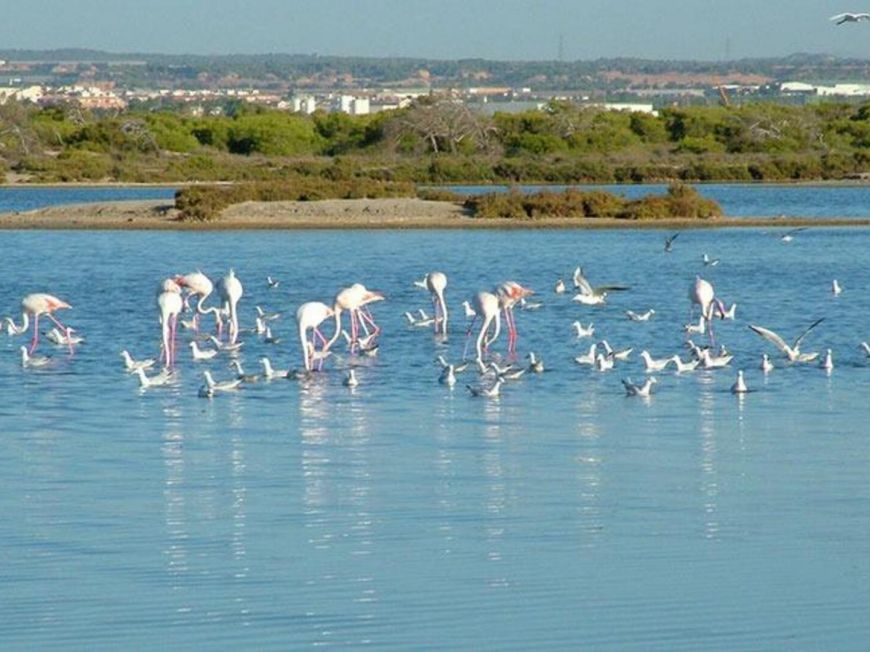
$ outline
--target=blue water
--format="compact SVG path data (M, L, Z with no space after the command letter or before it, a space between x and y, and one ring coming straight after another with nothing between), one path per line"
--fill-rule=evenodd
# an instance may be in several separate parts
M857 344L868 337L870 231L814 227L787 243L756 229L684 232L666 256L659 233L630 231L145 233L137 232L3 232L0 314L14 312L25 292L48 290L74 305L60 316L88 339L73 357L43 341L39 350L57 360L45 370L21 370L16 349L25 339L0 336L0 633L5 649L296 649L313 647L431 649L573 649L648 650L865 649L870 631L868 432L870 369ZM329 300L337 289L358 279L388 295L373 311L384 330L379 358L354 360L342 353L311 383L272 381L209 400L196 398L203 367L229 379L228 358L193 364L183 335L177 384L144 392L123 372L118 350L128 347L135 357L157 354L159 337L154 294L160 278L200 268L217 279L232 265L246 287L240 307L243 328L253 325L254 305L285 312L273 329L284 341L270 346L247 333L240 360L250 372L263 352L283 367L300 365L291 312L304 300ZM473 399L462 385L475 379L466 373L453 391L437 384L436 353L459 359L464 343L461 300L508 278L537 289L542 309L518 314L520 352L540 353L549 371L508 385L499 400ZM649 401L625 398L619 378L645 376L637 358L604 375L578 366L571 359L588 345L573 342L570 322L594 320L599 336L661 356L681 351L689 281L701 271L727 302L738 301L737 321L717 323L717 338L737 355L730 371L658 374L657 392ZM819 315L828 317L808 338L803 350L833 349L837 367L830 376L813 366L778 368L765 380L757 369L760 353L775 351L745 326L757 322L792 337ZM432 268L448 272L452 331L447 345L404 323L403 311L428 306L428 295L411 283ZM633 289L600 308L581 307L550 289L580 263L595 283L628 283ZM739 399L728 392L738 366L755 392ZM347 365L359 364L360 387L351 391L340 384ZM649 324L629 323L622 310L658 310ZM718 268L701 268L702 252L723 259ZM835 276L846 289L837 299L828 290ZM278 290L266 287L267 273L282 280Z
M716 200L722 207L726 215L734 217L773 217L777 216L826 218L870 217L870 186L862 185L831 186L751 184L693 184L703 196ZM588 185L570 186L585 190L604 190L620 194L633 199L649 194L664 194L667 189L667 184L646 184L640 185L616 184L612 185ZM489 186L450 186L449 188L461 194L474 194L506 191L508 186L493 185ZM561 191L569 186L551 186L525 185L518 188L525 192L533 192L545 189Z
M56 205L95 202L133 200L170 199L174 197L175 189L168 187L136 186L128 187L91 187L87 186L71 187L0 187L0 213L16 211L26 211Z

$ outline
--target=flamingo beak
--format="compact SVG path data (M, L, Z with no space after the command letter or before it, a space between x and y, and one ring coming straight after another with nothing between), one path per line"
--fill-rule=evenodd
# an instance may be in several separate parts
M367 302L371 302L380 301L386 300L386 296L382 293L378 291L373 290L367 293L366 298Z

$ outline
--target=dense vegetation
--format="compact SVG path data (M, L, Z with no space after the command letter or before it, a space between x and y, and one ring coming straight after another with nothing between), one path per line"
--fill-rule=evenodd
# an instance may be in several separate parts
M36 182L77 181L165 182L271 180L305 176L334 180L365 179L422 183L489 182L597 183L672 180L709 181L716 180L763 181L841 179L864 173L870 161L870 105L820 104L798 107L762 103L733 107L688 107L663 109L658 117L640 113L614 112L562 103L550 104L545 110L485 116L447 98L430 97L402 110L355 117L338 113L319 113L309 116L239 105L222 115L195 116L183 111L130 112L96 115L71 106L41 109L14 103L0 105L0 169Z

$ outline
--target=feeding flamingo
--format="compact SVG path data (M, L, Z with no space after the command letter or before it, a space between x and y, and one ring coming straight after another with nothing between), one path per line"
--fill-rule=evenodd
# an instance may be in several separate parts
M219 291L221 298L222 306L229 312L229 340L232 344L236 343L239 332L237 305L243 294L243 288L241 283L235 275L234 270L230 269L227 275L221 279L219 286Z
M223 321L221 317L219 308L215 306L208 308L203 307L205 300L210 296L214 289L212 281L204 274L198 270L182 276L176 276L174 280L179 285L188 289L190 296L197 295L198 299L195 309L194 321L194 330L198 333L199 316L204 315L213 314L215 318L215 322L218 334L222 333L223 325Z
M513 309L516 304L521 300L534 294L533 290L528 289L513 281L507 281L497 287L496 292L500 306L503 311L508 335L508 353L515 353L516 349L516 342L518 337Z
M21 301L22 315L22 326L16 326L12 320L7 318L8 329L13 334L23 334L29 329L31 316L33 320L33 334L29 350L32 355L37 346L39 333L38 323L40 315L45 315L65 333L67 328L53 314L56 310L72 308L68 303L52 295L45 293L34 293L25 296ZM70 342L69 349L71 355L74 351Z
M160 287L157 297L157 304L159 312L159 321L161 325L162 339L162 348L161 357L166 367L173 367L175 360L175 344L177 320L183 306L183 301L181 295L181 287L172 279L166 279Z
M439 332L443 335L447 335L448 313L446 303L444 297L444 292L447 286L447 277L444 273L435 271L426 275L425 280L426 287L432 295L432 300L435 313L435 318L434 323L436 336Z
M330 344L319 330L321 323L335 314L334 309L321 302L308 302L303 304L297 309L296 316L299 337L302 348L302 352L305 370L311 372L316 352L316 342L315 337L319 339L323 347L323 352L328 351ZM310 342L306 339L309 328L312 332L312 338ZM322 367L323 357L320 357L320 367Z
M384 300L384 295L377 291L367 289L363 284L357 283L338 292L334 300L333 313L335 321L335 332L327 345L327 349L331 347L341 334L341 313L345 310L349 312L351 324L351 352L359 343L359 330L362 329L366 335L376 337L380 332L380 328L375 322L365 306L371 303ZM370 325L373 330L369 330Z
M476 316L482 317L483 322L476 341L476 351L477 355L476 360L482 362L484 352L492 342L496 340L500 332L500 300L496 295L488 292L479 292L474 299L474 305ZM490 326L494 321L494 331L491 337L487 337L487 332ZM474 321L467 332L470 334Z

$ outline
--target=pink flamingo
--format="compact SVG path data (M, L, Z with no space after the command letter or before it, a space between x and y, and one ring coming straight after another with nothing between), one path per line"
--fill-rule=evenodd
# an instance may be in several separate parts
M359 338L359 329L362 328L366 335L376 337L380 332L380 328L374 321L371 315L365 307L370 303L385 300L385 296L380 292L373 290L368 290L363 284L357 283L340 291L335 297L334 304L335 332L327 347L331 347L341 334L341 313L345 310L349 312L351 324L351 351L357 346ZM369 331L369 325L373 330Z
M508 353L515 353L518 336L513 311L514 306L522 299L526 298L534 294L533 290L528 289L513 281L507 281L498 286L496 290L496 294L499 300L499 304L504 312L505 321L508 334Z
M297 309L296 318L304 363L305 371L312 371L316 350L316 342L315 338L319 338L322 345L322 351L328 351L330 344L319 330L319 325L334 315L334 309L321 302L306 302ZM312 332L311 342L307 338L307 332L310 328ZM318 370L322 368L322 356L319 362Z
M693 317L694 305L700 306L702 318L706 321L711 342L715 341L714 340L712 318L712 314L715 303L715 292L711 283L697 276L690 286L688 292L688 297L691 303L690 308L690 322Z
M220 310L216 307L204 308L203 304L213 291L213 282L204 274L198 270L189 274L176 276L174 280L179 285L189 290L189 296L199 296L195 309L194 326L197 333L198 331L199 316L204 315L213 314L215 318L216 329L219 337L222 335L223 321L220 314Z
M448 312L444 296L444 292L447 286L447 277L444 273L435 271L426 275L424 282L432 297L435 315L434 323L435 335L439 334L439 328L442 335L447 335L448 317Z
M31 316L33 320L33 334L30 347L29 354L33 353L37 347L39 331L38 324L40 315L45 315L60 328L62 332L66 332L66 327L53 314L56 310L72 308L68 303L52 295L45 293L34 293L25 296L21 301L22 315L22 326L17 326L7 317L8 328L11 333L18 334L24 333L28 330ZM71 344L69 344L70 354L74 352Z
M498 338L500 331L500 302L499 297L494 294L487 292L479 292L474 299L474 306L476 314L475 321L479 315L482 318L483 322L476 341L476 345L477 361L482 363L484 351ZM491 337L487 337L487 332L490 326L494 321L494 331ZM469 327L468 333L470 334L474 321Z
M162 347L161 358L164 362L166 367L172 367L175 362L175 344L177 319L183 307L183 301L181 295L181 287L172 279L166 279L160 286L157 296L157 303L162 334Z
M227 275L220 281L219 290L223 306L229 310L229 342L234 345L237 341L239 330L237 305L243 294L243 288L241 283L235 275L232 268Z

